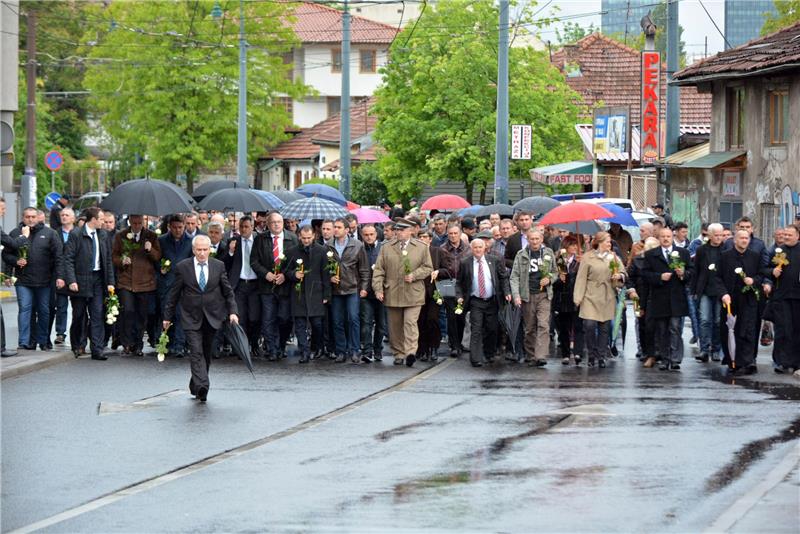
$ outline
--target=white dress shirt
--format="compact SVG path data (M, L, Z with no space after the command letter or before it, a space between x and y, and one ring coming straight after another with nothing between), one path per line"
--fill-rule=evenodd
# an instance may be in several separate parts
M93 271L98 271L101 269L100 264L100 245L99 240L97 234L97 230L93 230L86 226L84 226L86 235L90 237L94 242L94 264Z
M200 284L200 271L201 273L200 264L195 256L195 258L193 258L195 274L198 285ZM208 285L209 279L209 264L208 260L204 263L204 268L206 285Z
M670 259L670 255L672 250L671 246L670 248L663 248L662 246L662 254L669 263Z
M479 260L473 257L473 287L472 296L479 298L489 298L494 295L490 268L486 259L485 255ZM485 293L483 297L480 296L479 283L479 261L483 266L483 270L485 289Z
M282 232L276 236L269 231L269 249L271 254L273 250L274 238L278 237L279 256L284 254L284 232Z
M252 233L249 238L241 237L242 257L242 263L240 271L240 279L247 280L255 280L256 276L250 264L250 257L252 250L254 239ZM283 240L279 240L280 243Z

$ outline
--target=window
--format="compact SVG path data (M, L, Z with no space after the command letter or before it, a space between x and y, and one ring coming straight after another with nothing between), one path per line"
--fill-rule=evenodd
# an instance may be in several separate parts
M331 50L331 71L335 73L341 72L342 64L342 56L340 48L335 48Z
M290 118L293 117L293 100L289 97L277 97L275 100L275 107L283 107L286 112Z
M788 89L769 91L769 132L771 145L785 145L789 137L789 100Z
M727 108L728 128L728 144L730 148L742 148L744 144L745 118L744 110L745 102L745 91L743 87L736 87L728 90Z
M762 239L766 242L770 242L779 223L779 217L780 211L778 206L774 204L760 204L760 223L759 228Z
M365 73L372 73L376 72L376 50L360 50L360 72Z
M294 57L292 51L282 54L282 59L283 63L286 68L285 76L289 81L293 81L293 69Z
M327 97L327 116L329 117L339 112L341 108L341 97Z
M729 229L734 230L734 224L742 215L742 202L732 201L721 201L719 210L720 214L719 221L724 227Z

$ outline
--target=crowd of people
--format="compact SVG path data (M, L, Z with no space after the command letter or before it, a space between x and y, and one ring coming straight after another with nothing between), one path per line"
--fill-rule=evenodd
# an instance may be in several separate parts
M605 367L627 335L626 301L633 302L637 354L644 367L678 371L684 359L684 323L688 316L699 362L720 361L735 373L754 373L761 328L772 337L774 371L800 374L800 220L776 231L769 246L753 235L753 221L743 216L730 231L719 224L703 224L701 235L690 240L688 225L658 215L639 227L637 240L616 223L590 237L536 224L539 214L522 211L507 219L495 213L481 220L449 214L392 208L390 223L360 225L353 214L335 220L287 221L278 212L242 214L201 211L158 218L132 214L122 224L116 214L93 207L76 214L64 200L52 208L48 225L43 211L27 207L18 226L2 236L3 282L17 286L19 348L45 350L68 343L76 357L86 353L101 361L120 348L124 355L143 356L145 341L155 348L164 329L169 337L167 357L192 356L193 393L208 389L207 370L211 359L229 354L229 341L224 322L237 322L246 334L253 358L274 362L287 357L287 346L295 343L299 364L326 357L338 362L369 363L382 359L386 340L394 364L413 366L416 360L437 361L443 341L456 359L466 350L472 365L480 368L503 354L507 360L546 367L554 345L563 364ZM109 310L109 294L118 297L119 309ZM69 306L73 309L70 331L66 331ZM3 328L3 357L14 354L6 348Z

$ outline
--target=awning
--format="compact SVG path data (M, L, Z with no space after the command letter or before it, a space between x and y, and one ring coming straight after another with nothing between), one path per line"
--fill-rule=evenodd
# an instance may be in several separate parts
M537 168L530 170L532 180L547 184L592 184L593 172L593 166L592 162L578 161L564 163Z
M702 157L707 156L710 152L710 142L705 142L674 153L656 162L656 165L660 167L680 167L687 163Z
M618 171L621 175L638 176L648 176L657 174L657 169L654 167L640 167L632 169L628 170L626 169Z
M671 155L655 164L658 167L693 169L714 169L722 166L746 154L746 150L738 150L719 152L711 152L709 143L705 143L682 150Z

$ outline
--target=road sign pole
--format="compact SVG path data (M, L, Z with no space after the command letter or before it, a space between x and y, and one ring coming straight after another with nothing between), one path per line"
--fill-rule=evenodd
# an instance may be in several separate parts
M55 191L55 171L51 171L51 191Z

